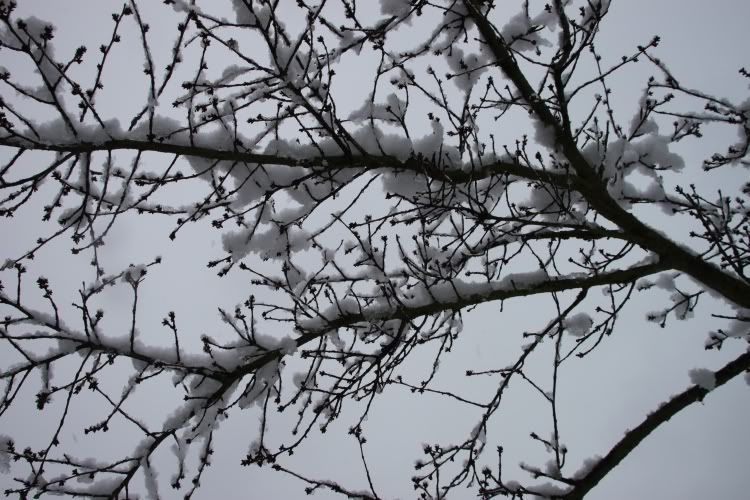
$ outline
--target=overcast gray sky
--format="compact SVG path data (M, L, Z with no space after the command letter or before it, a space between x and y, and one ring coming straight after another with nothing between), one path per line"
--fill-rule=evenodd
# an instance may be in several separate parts
M707 333L721 326L709 315L729 309L708 297L691 321L669 323L665 329L644 320L646 312L667 305L668 294L656 292L634 298L614 335L601 344L591 356L568 363L560 387L560 426L573 471L587 458L604 454L620 437L669 396L689 387L688 369L699 367L717 369L747 347L739 343L717 352L703 350ZM739 377L689 408L656 431L595 488L587 498L615 500L636 498L747 499L750 397L748 385ZM209 221L184 226L174 243L167 238L174 221L126 214L119 219L100 254L109 273L162 256L163 263L151 269L140 291L138 321L146 343L170 346L170 337L160 321L170 309L176 312L185 348L200 351L200 334L230 339L231 333L218 317L217 306L230 311L259 290L239 271L220 279L205 263L222 255L221 232L211 230ZM598 41L599 52L611 63L657 35L663 38L657 52L684 84L739 103L747 98L748 84L736 72L748 62L750 4L739 0L679 1L614 0ZM424 443L454 442L467 437L476 423L477 412L440 397L415 397L405 389L391 386L376 399L365 427L372 478L382 498L414 498L409 478ZM520 333L544 329L552 303L547 297L508 300L500 314L498 304L484 304L464 315L464 331L450 356L444 359L435 385L471 399L485 397L490 384L462 376L465 370L499 368L514 362L525 342ZM215 436L213 463L203 477L196 498L305 498L303 483L265 468L239 466L258 430L259 407L233 412ZM487 431L487 461L494 464L493 447L505 446L506 477L525 481L529 477L516 465L521 461L542 466L550 455L528 437L530 432L550 433L549 411L529 385L516 382L509 390L505 405ZM63 60L80 44L88 45L91 54L80 74L91 74L97 47L111 35L111 13L120 10L122 2L86 0L20 0L16 17L35 16L56 25L55 51ZM346 434L362 405L353 404L324 434L313 432L305 445L285 462L311 477L334 479L353 489L367 489L356 442ZM129 37L112 53L96 108L105 119L119 118L123 126L144 103L147 86L139 43L130 25ZM70 240L61 240L38 253L34 262L28 262L27 300L40 309L47 306L33 283L40 274L50 279L64 315L74 319L78 313L69 304L76 299L80 281L94 278L87 259L70 255ZM82 428L98 421L103 413L92 395L75 409L66 439L76 456L108 456L116 448L123 457L132 444L127 430L105 437L84 435ZM0 420L0 433L36 447L47 443L57 421L34 407L34 393L29 391ZM12 219L2 219L0 233L0 262L21 255L40 234L50 234L52 226L38 222L45 200L42 195ZM343 59L334 93L342 117L358 107L372 87L375 54L364 50L360 56ZM653 67L643 65L626 69L612 80L613 108L627 124ZM141 2L142 13L149 23L158 67L165 65L179 16L160 2ZM146 383L129 407L145 421L156 422L179 403L179 394ZM128 334L132 291L122 286L109 290L99 298L115 337ZM687 162L685 185L707 155L737 139L709 129L703 142L677 147ZM178 497L168 484L175 465L170 452L155 457L163 498ZM736 167L715 177L716 188L735 188L748 179L746 167ZM393 38L404 43L423 35L429 23L418 19L410 26L402 26ZM272 432L282 444L295 415L273 413ZM230 0L197 2L206 12L234 19ZM547 344L528 365L544 380L553 346ZM495 135L509 142L530 128L500 121ZM34 72L4 51L0 51L0 65L33 78ZM403 366L408 373L421 374L432 360L427 354L417 354ZM652 215L654 225L679 238L683 228L665 216ZM172 95L159 103L158 112L180 118L169 100L180 93L176 83ZM190 203L206 192L195 186L194 192L173 194L175 202ZM498 2L498 18L518 12L518 2ZM382 193L373 191L358 210L380 206ZM455 489L450 499L475 498L476 489ZM220 75L225 65L221 59L210 59L208 74ZM16 361L5 344L0 351L1 366ZM14 487L12 472L0 476L0 489ZM0 271L3 285L15 284L13 271ZM427 134L428 124L414 121L415 136ZM282 326L269 326L267 332L277 336L289 335ZM1 96L10 102L21 98L4 86ZM125 168L131 156L117 153L117 162ZM415 97L414 107L427 112L430 106ZM0 158L5 162L14 152L0 147ZM164 162L172 159L151 155L148 162ZM319 491L316 498L336 498L331 492ZM544 2L530 2L532 11L540 10ZM265 265L255 256L248 257L252 265Z

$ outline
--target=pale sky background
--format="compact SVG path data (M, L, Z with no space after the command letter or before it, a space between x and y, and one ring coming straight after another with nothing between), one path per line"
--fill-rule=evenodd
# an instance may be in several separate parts
M645 313L668 303L665 293L654 292L635 297L615 334L587 358L566 364L560 389L562 438L569 448L570 473L586 458L603 453L670 395L684 390L690 382L687 372L693 367L719 368L744 348L739 342L718 352L702 349L708 332L720 326L709 315L727 309L708 298L690 322L671 321L664 330L644 320ZM745 499L750 497L750 478L747 473L750 444L750 389L740 376L659 428L585 498L594 500L657 499ZM175 310L184 344L199 349L198 335L206 332L218 338L229 335L215 308L231 309L256 292L239 272L220 279L204 263L222 255L220 232L209 231L207 222L184 227L173 244L166 236L174 225L128 215L122 217L101 253L110 272L163 255L164 263L152 269L142 287L139 318L141 332L169 345L168 331L159 325L168 310ZM663 37L657 53L686 85L738 102L748 98L747 82L736 73L748 60L750 3L742 1L616 0L599 36L598 51L613 62L656 35ZM383 498L414 498L410 482L415 458L422 458L421 444L455 442L469 435L478 415L468 408L428 395L416 398L402 388L389 387L376 401L366 424L368 457L376 489ZM496 304L485 304L464 315L464 330L451 357L444 357L436 387L449 388L469 398L487 394L488 385L462 375L465 370L504 367L518 357L522 332L543 329L549 317L537 313L552 301L541 297L508 301L501 315ZM305 498L304 483L269 469L238 465L258 430L258 409L233 413L217 434L213 459L195 498ZM527 436L532 430L548 436L549 411L527 385L515 382L488 433L486 460L495 464L492 448L501 443L506 451L504 477L526 482L529 477L516 466L521 460L541 467L550 456ZM110 37L110 13L120 10L122 2L99 0L20 0L16 17L34 15L57 25L56 54L68 54L81 43L89 47L88 71L95 64L97 47ZM359 415L355 404L323 435L316 432L286 463L309 477L337 480L351 489L367 489L355 442L345 432ZM127 122L144 100L146 80L142 72L142 55L137 43L122 42L103 80L106 87L96 105L102 116ZM44 306L34 283L39 274L48 277L60 302L70 318L75 318L71 303L81 280L93 277L85 258L71 257L66 239L38 253L27 277L27 296L38 308ZM70 422L82 422L80 430L71 429L68 442L78 456L107 456L114 449L123 457L132 446L128 432L88 438L81 430L101 419L103 410L92 399L90 407L79 403ZM0 433L12 436L21 444L44 445L53 431L49 412L37 412L31 392L0 420ZM42 203L31 204L13 219L3 219L0 231L0 262L17 255L51 227L39 224ZM357 108L372 83L371 62L364 51L360 59L351 58L342 64L334 94L343 110ZM651 70L644 65L626 70L612 81L614 107L627 124ZM174 392L155 385L142 387L140 396L130 403L144 419L156 422L177 403ZM155 0L139 4L152 27L152 42L166 40L160 56L168 54L176 22L172 9ZM682 148L687 164L683 176L697 171L704 156L734 140L709 131L702 146ZM112 324L129 324L130 292L125 286L108 291L102 301ZM168 484L175 465L169 453L156 456L162 498L181 498ZM747 182L747 170L738 167L719 176L717 187ZM233 17L230 1L197 2L219 16ZM529 363L543 375L548 368L551 344ZM418 374L431 359L418 354L406 362ZM497 134L510 140L521 132L501 120ZM476 489L456 488L449 499L474 499ZM25 71L0 50L0 66ZM283 414L272 432L285 432L292 417ZM13 486L12 474L0 475L0 490ZM0 272L4 285L15 283L12 273ZM220 74L222 61L213 60L209 70ZM517 12L517 2L507 2L508 17ZM321 490L314 498L342 498ZM413 35L402 27L396 35L407 40ZM170 113L170 102L161 102L159 112ZM666 231L666 216L652 222ZM0 362L6 363L6 346L0 347ZM8 151L0 150L0 160L8 158ZM413 30L425 29L424 24L414 23ZM148 161L165 161L154 154ZM368 202L377 204L378 192ZM531 2L533 10L544 4Z

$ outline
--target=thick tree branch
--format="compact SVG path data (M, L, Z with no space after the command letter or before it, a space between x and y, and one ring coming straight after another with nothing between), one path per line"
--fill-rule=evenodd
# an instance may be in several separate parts
M127 150L146 152L155 152L203 158L219 161L318 168L322 170L348 168L362 168L370 170L388 168L424 174L435 180L456 183L465 183L495 176L509 175L554 185L564 189L574 189L579 181L575 175L560 171L554 172L531 168L515 162L505 161L497 161L468 170L438 168L427 159L414 157L402 161L392 156L380 155L336 155L301 159L285 156L216 149L204 147L141 140L121 139L109 140L98 143L79 142L68 144L38 143L5 138L0 138L0 146L32 150L56 152L64 154L66 159L73 155L104 151ZM0 181L0 187L19 185L21 181L7 183ZM49 167L42 174L48 174L54 167ZM61 164L63 160L55 162L55 167Z
M474 0L464 0L470 15L493 54L497 63L507 77L514 84L541 124L553 130L556 144L567 159L579 178L576 188L581 192L592 207L631 236L631 240L642 247L659 255L662 262L669 263L676 269L689 275L734 303L743 307L750 308L750 284L726 272L658 232L624 209L607 193L606 184L593 166L589 164L579 149L575 140L560 123L553 113L535 91L518 65L506 44L498 34L495 28L480 11L480 4Z
M654 263L585 277L568 277L550 278L540 283L496 290L485 294L469 295L447 303L433 303L423 306L382 310L372 313L365 311L355 314L348 314L327 322L322 327L305 329L304 334L295 341L299 348L338 329L352 326L358 323L382 320L398 319L407 321L448 310L457 310L482 303L540 294L610 285L615 285L633 282L641 278L669 269L667 265ZM271 351L263 355L227 374L220 389L216 391L215 398L219 399L236 381L270 363L280 359L281 355L279 351Z
M658 427L665 423L682 410L688 406L703 399L710 391L697 385L695 385L676 396L647 416L645 420L635 428L627 432L623 438L582 478L578 480L575 488L562 498L570 500L576 500L581 499ZM745 352L719 370L715 372L715 388L722 386L737 376L750 369L750 352Z

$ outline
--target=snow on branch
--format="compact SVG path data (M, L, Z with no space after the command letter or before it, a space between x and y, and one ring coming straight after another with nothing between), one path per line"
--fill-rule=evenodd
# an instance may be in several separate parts
M358 2L263 0L126 2L112 13L103 1L78 17L63 16L57 3L42 13L29 4L4 0L0 2L0 235L0 422L0 479L11 478L6 495L165 498L173 489L188 500L212 480L212 464L230 471L225 427L249 421L231 441L242 448L236 466L262 466L296 482L308 495L320 490L350 498L384 498L392 493L380 467L398 464L409 439L449 424L422 444L422 455L393 487L427 498L450 498L466 487L483 497L583 498L654 430L689 405L748 370L750 291L750 183L726 181L726 173L750 167L750 105L746 95L724 98L694 87L659 57L660 37L620 41L616 57L599 35L616 12L611 1L520 2L516 12L492 0ZM569 413L578 401L568 367L591 360L610 345L658 327L667 331L711 323L705 357L743 351L717 372L701 359L684 359L692 387L669 399L607 451L574 471ZM515 469L508 465L507 432L527 436L535 446ZM319 479L304 469L313 460L339 459L348 445L347 469ZM644 67L654 74L633 87L642 91L628 104L612 88ZM383 432L405 446L384 458L372 444ZM532 400L540 409L517 421L504 417ZM430 422L403 410L419 396ZM39 431L29 439L17 423L28 418ZM658 342L647 339L638 351L657 357ZM378 417L385 410L393 417L384 430ZM78 450L100 449L95 459Z

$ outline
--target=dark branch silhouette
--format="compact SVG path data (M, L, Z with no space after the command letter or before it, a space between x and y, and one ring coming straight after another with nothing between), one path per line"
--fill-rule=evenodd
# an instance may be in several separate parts
M483 497L582 499L654 430L713 390L750 370L750 277L750 184L727 186L713 193L707 180L727 169L750 167L750 112L746 106L685 85L658 56L658 36L617 59L601 53L597 35L605 29L610 0L529 4L510 17L498 2L476 0L355 2L348 0L230 0L231 20L189 0L167 0L156 6L130 0L96 26L108 26L97 52L84 44L70 51L59 39L76 40L76 28L18 13L16 2L0 1L0 80L0 214L6 241L0 265L0 422L35 406L47 423L42 447L0 434L0 472L9 472L6 495L123 498L195 495L208 468L222 458L215 441L221 421L255 409L260 416L241 464L261 466L296 479L307 494L322 490L353 498L384 499L368 446L368 416L384 392L404 389L470 408L476 414L471 431L458 441L424 445L410 481L420 499L441 499L464 487ZM706 343L707 350L734 349L742 353L719 370L695 369L689 389L669 398L607 450L578 469L566 461L559 416L571 402L559 396L564 366L588 356L644 315L633 303L639 295L659 305L644 318L664 328L708 310L716 324ZM177 248L191 248L190 227L215 233L223 248L206 266L226 281L238 276L248 290L239 300L228 290L188 290L152 277L162 257L117 268L104 253L125 218L140 220L139 232L158 227ZM499 416L513 401L506 388L523 385L549 408L550 438L534 431L529 440L549 453L547 466L520 465L532 477L524 483L508 476L501 444L493 434ZM509 325L502 335L523 341L512 364L491 366L456 356L465 318L487 303L502 325L506 303L520 308L531 296L548 300L528 313L531 326ZM351 466L362 468L362 484L312 476L288 459L337 420L345 421L358 449ZM615 77L639 65L654 70L630 122L617 120L611 86ZM216 304L219 328L209 336L196 331L189 313L175 303L190 292ZM708 126L726 131L727 146L703 159L700 171L677 154L683 141L714 148L702 135ZM438 370L441 362L465 363L465 382L487 381L485 395L447 388ZM107 453L77 459L70 437L77 430ZM143 98L110 117L111 100L126 102L135 93ZM529 365L552 350L547 372L535 374ZM170 481L157 480L165 454L174 465ZM106 306L110 289L126 294L128 303ZM142 297L147 289L158 289L163 303L152 304ZM68 272L64 281L48 278L50 270ZM161 319L154 324L143 316L156 308ZM157 390L158 405L142 405ZM82 261L91 273L74 271ZM346 100L364 94L355 107Z

